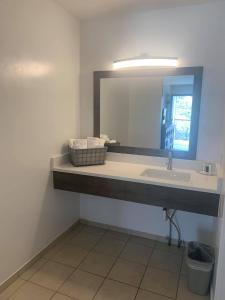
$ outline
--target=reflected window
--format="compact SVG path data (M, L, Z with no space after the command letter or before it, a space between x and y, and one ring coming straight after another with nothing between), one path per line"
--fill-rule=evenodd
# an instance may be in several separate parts
M173 148L174 150L185 151L189 151L190 135L191 123L192 107L193 97L189 95L174 95L172 100L173 104L173 109L172 116L174 129L173 134L174 135L173 140Z

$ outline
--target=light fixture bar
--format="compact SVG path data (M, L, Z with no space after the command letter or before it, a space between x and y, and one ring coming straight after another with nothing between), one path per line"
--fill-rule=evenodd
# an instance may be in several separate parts
M132 68L145 67L177 67L178 65L178 59L176 58L134 58L132 59L128 59L116 61L113 63L113 67L115 70L120 69Z

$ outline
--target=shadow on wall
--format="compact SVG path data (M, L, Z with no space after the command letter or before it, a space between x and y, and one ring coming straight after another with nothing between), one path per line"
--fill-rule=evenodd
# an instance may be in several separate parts
M201 242L209 245L215 247L216 243L216 233L218 226L218 220L215 218L213 218L213 222L211 228L209 229L210 228L201 227L201 225L198 229L197 236L198 237L197 240Z
M81 215L81 219L107 224L118 227L125 228L140 232L162 237L168 236L169 228L169 224L164 219L162 208L134 203L113 199L88 195L81 194L80 211ZM217 223L217 219L213 217L186 212L178 211L177 217L182 233L182 238L186 241L198 241L206 243L210 245L215 245ZM173 231L173 238L177 239L177 234Z

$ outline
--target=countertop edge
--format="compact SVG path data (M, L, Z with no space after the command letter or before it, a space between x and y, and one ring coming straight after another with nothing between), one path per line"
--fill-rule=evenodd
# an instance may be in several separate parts
M198 192L202 192L220 195L220 191L218 190L206 189L194 187L190 187L182 185L175 184L169 183L165 183L147 180L135 178L131 178L123 176L118 176L102 174L88 172L75 170L69 170L64 167L64 169L62 164L62 166L54 167L52 169L53 172L58 172L72 174L80 175L97 177L102 178L106 178L123 181L134 182L152 185L165 187L177 189L194 191Z

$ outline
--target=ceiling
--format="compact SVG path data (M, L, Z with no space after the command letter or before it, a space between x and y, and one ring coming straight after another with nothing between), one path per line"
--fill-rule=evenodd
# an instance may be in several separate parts
M156 9L162 9L190 5L198 4L202 4L210 2L214 2L217 0L55 0L60 4L67 10L71 12L72 14L80 19L88 19L106 15L117 13L130 12L135 11L139 11L147 9L151 10Z

